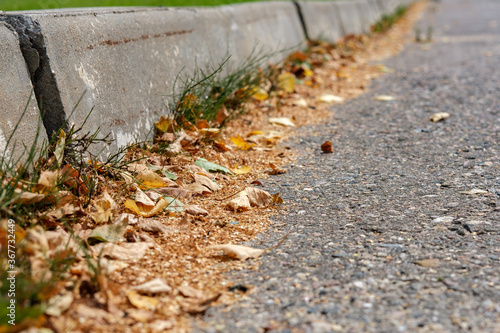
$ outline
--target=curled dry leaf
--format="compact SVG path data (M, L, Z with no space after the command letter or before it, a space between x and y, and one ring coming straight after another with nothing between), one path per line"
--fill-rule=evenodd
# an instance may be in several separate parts
M154 206L147 206L141 203L137 203L133 200L127 199L124 205L127 208L138 215L145 217L151 217L156 215L162 212L169 204L167 200L166 200L162 196Z
M209 215L209 212L206 210L196 205L186 205L185 208L186 213L196 216L205 216Z
M97 242L95 241L110 242L116 242L124 240L124 235L126 231L128 224L128 219L124 218L125 219L119 219L119 222L114 224L110 224L98 227L92 230L88 238L88 242L92 241Z
M139 203L145 206L149 206L151 207L155 206L156 203L147 195L141 190L138 188L136 189L135 198L135 202L138 203Z
M140 285L131 287L131 289L139 292L142 293L150 294L169 293L173 290L172 289L163 279L159 278L154 279Z
M46 171L42 171L39 178L37 185L36 184L34 188L34 192L36 192L46 194L50 193L56 186L59 175L59 173L58 172Z
M93 220L97 223L103 223L107 222L111 219L113 214L112 211L116 208L116 204L109 194L105 191L101 197L95 201L94 206L94 211L89 214Z
M206 187L200 184L195 182L186 186L186 189L193 193L197 195L207 195L212 194L212 191L210 190Z
M146 231L152 233L162 233L166 235L168 235L174 233L174 229L170 227L167 226L160 221L153 219L144 219L141 217L139 221L138 226L144 231Z
M110 259L121 260L137 260L141 259L145 256L148 249L152 247L153 243L139 242L133 243L124 243L119 245L115 243L101 243L91 246L90 248L93 255L98 256L109 257Z
M283 117L272 117L268 119L268 122L272 124L275 124L283 126L291 127L295 127L295 125L289 118Z
M137 291L133 290L132 290L128 292L127 297L130 303L139 309L150 310L154 310L157 306L159 304L159 300L153 297L146 296L140 295Z
M13 198L12 203L17 204L27 205L34 204L40 202L45 199L46 195L42 194L23 191L19 189L15 189L16 196Z
M141 184L140 185L141 188L158 188L170 186L178 186L175 182L167 178L163 178L148 168L149 169L139 172L136 178Z
M321 151L322 149L323 153L331 153L333 152L332 145L330 141L325 141L321 146Z
M207 188L211 191L214 192L218 190L219 190L219 185L215 182L213 181L209 178L203 175L197 174L194 175L195 181L195 183L199 184Z
M438 122L443 121L450 117L450 114L446 112L439 112L434 114L430 117L430 121L435 122L435 123Z
M218 128L205 128L200 130L200 133L209 138L215 138L220 133L220 129Z
M322 94L318 99L318 101L325 103L340 103L344 101L344 98L342 97L330 94Z
M185 297L190 298L195 298L200 299L204 298L204 294L203 292L199 290L194 288L187 285L183 285L178 288L179 293Z
M292 105L297 106L303 107L307 107L308 105L307 101L305 99L301 98L299 99L298 99L292 102Z
M231 210L235 212L239 212L248 210L251 208L250 201L247 195L246 191L241 191L231 200L226 205L227 209Z
M251 206L264 206L269 204L272 203L272 196L267 192L263 190L252 187L246 187L245 191L247 195Z
M277 193L272 195L272 201L273 205L278 205L283 203L284 202L282 198L280 197L279 193Z
M219 250L223 251L226 255L243 261L250 258L257 258L263 254L266 250L252 248L244 246L228 244L224 244L222 245L213 245L208 247L208 249Z
M159 188L155 190L159 192L162 194L177 198L189 198L192 196L192 192L190 190L181 188L171 187L167 187L163 188Z
M269 94L262 88L256 88L252 96L255 99L259 101L264 101L268 99L269 98Z
M225 105L222 105L216 117L215 121L217 124L222 125L226 119L229 115L229 113Z

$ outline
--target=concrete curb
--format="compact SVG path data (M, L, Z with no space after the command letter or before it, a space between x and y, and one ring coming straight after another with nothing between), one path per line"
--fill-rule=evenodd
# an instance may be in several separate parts
M324 38L333 42L343 35L363 33L384 14L391 13L400 4L400 0L353 0L329 2L313 1L252 3L206 8L119 8L75 9L19 12L0 15L0 19L17 31L23 56L33 83L37 99L43 105L45 129L49 135L66 123L81 125L89 112L93 111L83 129L94 133L99 127L104 135L110 132L115 142L102 153L113 153L121 146L136 140L150 139L153 123L162 115L168 114L165 99L174 92L173 86L180 73L191 75L195 67L217 66L230 54L229 67L238 65L254 52L269 52L300 47L306 40L306 36L312 39ZM274 56L273 61L280 61L283 55ZM29 82L25 72L23 82ZM1 107L0 116L7 112ZM10 58L0 58L3 63Z

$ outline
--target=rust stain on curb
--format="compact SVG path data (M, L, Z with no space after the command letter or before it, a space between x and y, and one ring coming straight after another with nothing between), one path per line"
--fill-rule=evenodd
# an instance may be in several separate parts
M195 30L193 29L187 30L169 31L164 33L160 33L151 35L143 35L137 38L125 38L118 40L106 40L101 42L97 44L87 46L87 49L91 50L98 46L111 46L144 40L152 38L168 37L172 36L192 33Z

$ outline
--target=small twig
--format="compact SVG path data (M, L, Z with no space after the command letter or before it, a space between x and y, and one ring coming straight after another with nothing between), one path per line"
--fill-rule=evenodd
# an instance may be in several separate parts
M289 236L290 232L288 232L277 244L266 249L265 250L265 251L269 251L274 249L281 245L286 239Z
M231 197L232 197L237 194L241 192L243 190L238 190L238 191L223 198L219 199L214 198L216 199L215 200L219 201L223 201Z

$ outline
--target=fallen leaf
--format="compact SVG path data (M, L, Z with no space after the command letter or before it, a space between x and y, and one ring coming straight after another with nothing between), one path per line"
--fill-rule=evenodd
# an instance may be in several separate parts
M151 217L156 215L162 212L169 204L167 200L163 197L158 200L154 207L144 205L136 202L128 198L124 204L126 208L127 208L138 215L145 217Z
M433 114L430 118L429 117L430 121L437 123L435 122L438 122L443 121L450 117L450 114L446 112L440 112Z
M229 115L229 113L226 108L225 105L222 105L216 117L215 122L219 124L220 125L222 125L226 119Z
M72 292L65 292L61 295L57 295L49 299L45 313L50 316L57 317L66 311L71 305L73 303L74 297Z
M159 134L162 134L173 130L173 120L170 118L163 116L161 116L159 121L154 124Z
M276 124L284 126L293 127L295 127L295 125L289 118L283 117L273 117L268 119L268 122L272 124Z
M127 297L130 303L139 309L150 310L154 310L157 306L159 304L159 300L155 298L147 296L140 295L137 291L133 290L132 290L128 292Z
M142 189L147 188L158 188L170 186L177 186L177 184L169 179L165 179L160 176L153 171L149 169L140 171L136 178L140 182L140 186Z
M152 332L153 333L162 333L168 330L169 330L173 329L175 325L174 324L171 320L157 320L152 322L151 322L149 326L151 328Z
M268 99L269 97L268 93L262 88L257 88L253 94L252 97L260 101L264 101Z
M255 180L251 182L252 185L256 185L263 186L262 182L258 180Z
M154 233L162 233L166 235L168 235L174 233L174 229L170 227L167 226L161 222L157 220L151 219L146 219L140 218L138 225L142 230L147 232Z
M116 208L116 204L109 194L105 191L101 198L97 199L94 204L94 211L89 214L93 220L97 223L103 223L107 222L111 219L113 214L112 211Z
M86 194L88 193L88 189L84 182L83 182L79 176L79 172L75 170L70 164L66 165L60 170L59 174L62 180L66 186L70 187L70 189L77 188L80 194Z
M215 182L213 181L209 178L203 175L197 174L194 175L195 182L206 187L211 191L214 192L218 190L219 190L219 185Z
M195 182L186 186L186 189L193 193L197 194L198 195L207 195L212 194L212 191L211 191L206 187L200 184Z
M237 146L241 149L243 150L247 150L255 146L255 144L251 143L252 144L247 143L239 134L237 137L231 137L230 140Z
M186 213L196 216L205 216L209 215L208 211L196 205L186 205L185 208Z
M200 133L209 138L214 138L220 133L220 129L218 128L205 128L200 130Z
M250 173L251 169L251 167L247 166L241 166L232 170L234 174L239 174L237 175L246 174Z
M344 98L342 97L330 94L322 94L318 99L318 101L326 103L340 103L344 101Z
M325 141L321 146L321 151L322 149L323 153L333 153L332 145L330 141Z
M159 278L154 279L140 285L131 287L131 289L141 293L152 294L167 293L171 293L172 289L164 280Z
M220 172L229 174L233 173L228 169L215 163L207 161L207 160L203 158L200 158L196 160L195 165L200 167L209 172L213 171L214 172Z
M141 190L138 188L137 187L135 194L135 202L143 205L152 207L156 205L156 202L154 201L147 195Z
M192 196L192 192L190 190L183 188L169 187L165 187L163 188L158 188L155 190L167 196L178 198L189 198Z
M414 262L417 265L422 267L431 268L436 267L439 263L439 259L433 258L430 259L418 260Z
M110 224L98 227L92 230L88 238L89 243L90 241L97 242L97 241L104 242L116 242L124 240L124 235L128 225L128 219L121 219L118 223L114 224Z
M257 258L263 254L266 250L252 248L244 246L228 244L224 244L222 245L213 245L208 247L208 249L219 250L223 251L226 255L243 261L250 258Z
M137 242L133 243L123 243L119 245L115 243L99 243L90 247L92 252L96 256L109 257L110 259L121 260L140 260L145 256L147 251L153 244L144 242Z
M12 201L13 204L17 204L28 205L37 203L45 199L46 195L42 194L23 191L19 189L14 189L15 195Z
M138 322L143 323L147 323L152 322L150 321L154 319L154 312L150 310L138 309L128 309L127 311L127 315Z
M272 201L273 205L278 205L283 203L284 202L282 198L280 197L279 193L277 193L272 195Z
M454 218L455 217L449 216L444 216L442 217L436 218L431 221L434 223L449 223L453 222Z
M201 129L205 129L210 127L206 119L202 119L200 120L196 123L196 127L201 130Z
M184 210L184 204L175 198L171 197L163 197L162 199L167 201L167 203L166 210L174 212L183 212Z
M295 52L288 56L288 60L292 62L300 62L298 63L305 62L308 58L308 56L303 52L299 51L295 51Z
M302 98L300 99L298 99L292 102L292 105L297 106L304 107L308 107L308 104L306 100Z
M396 98L392 96L386 95L379 95L374 97L374 100L379 101L392 101L396 100Z
M463 191L459 193L470 195L475 195L488 194L489 192L484 190L478 189L472 189L468 191Z
M199 290L194 288L187 285L183 285L179 287L178 290L182 296L183 295L185 297L201 299L204 298L204 294L203 292Z
M290 93L294 92L295 88L295 76L288 72L287 72L280 74L278 77L278 87L288 93Z
M147 163L147 167L155 171L160 171L163 175L171 180L177 180L178 178L176 175L166 170L166 167L161 167L153 165L149 163Z
M269 204L272 203L272 196L266 191L252 187L247 187L245 190L251 206L264 206Z
M219 141L217 141L217 140L213 142L213 145L217 148L225 152L228 151L229 151L229 149L223 142Z
M239 212L243 211L248 210L251 208L250 202L248 197L246 191L241 191L231 200L227 203L226 207L231 210L235 212Z
M47 194L53 191L54 188L56 187L59 174L58 172L48 171L42 171L39 178L38 183L38 184L34 186L34 192L43 193L43 194Z

